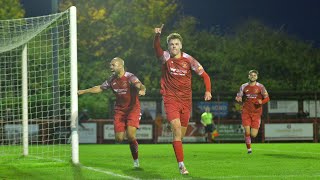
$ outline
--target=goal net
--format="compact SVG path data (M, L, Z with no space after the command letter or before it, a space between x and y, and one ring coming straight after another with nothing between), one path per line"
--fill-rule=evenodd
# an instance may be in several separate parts
M38 17L0 21L0 157L5 158L12 158L23 155L31 158L40 159L46 159L67 161L72 157L73 163L78 163L78 159L77 118L77 58L76 50L77 46L76 41L76 8L72 7L68 10L61 13Z

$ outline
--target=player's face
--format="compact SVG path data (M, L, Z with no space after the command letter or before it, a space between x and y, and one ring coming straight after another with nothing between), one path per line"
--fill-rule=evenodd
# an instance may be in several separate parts
M248 76L248 80L249 78L250 82L254 82L258 79L258 75L255 73L250 73Z
M168 44L168 49L170 53L170 55L174 57L178 55L180 55L182 47L182 44L180 40L178 39L171 39Z
M122 67L121 67L119 62L115 61L111 61L110 64L110 69L113 74L119 74L121 70Z

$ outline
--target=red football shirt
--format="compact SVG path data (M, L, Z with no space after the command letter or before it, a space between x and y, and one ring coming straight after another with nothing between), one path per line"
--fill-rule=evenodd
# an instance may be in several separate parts
M121 77L120 78L114 75L113 75L100 86L101 89L106 90L111 88L114 93L116 97L115 110L120 110L124 111L131 110L134 108L140 108L140 105L138 96L138 92L134 84L141 81L133 74L129 72L125 72L125 74Z
M256 84L252 86L248 83L241 85L240 90L237 94L238 97L243 97L243 106L242 110L243 112L256 113L262 113L262 105L258 103L259 98L261 100L268 97L268 93L266 89L263 84L256 82Z
M205 71L199 62L191 56L186 53L182 52L181 56L182 57L178 59L170 57L170 53L167 51L163 51L160 46L160 36L155 36L154 45L157 57L159 58L162 63L161 91L162 96L169 96L176 97L182 100L192 100L192 93L191 80L192 74L191 70L195 71L196 74L200 75Z

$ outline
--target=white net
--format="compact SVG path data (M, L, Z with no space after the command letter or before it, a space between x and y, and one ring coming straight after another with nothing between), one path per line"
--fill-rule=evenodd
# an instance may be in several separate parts
M39 17L0 21L0 156L5 157L21 156L27 147L28 157L51 159L69 160L71 156L70 136L71 112L71 84L70 35L70 15L69 10L62 13ZM27 119L28 127L27 146L23 145L23 120ZM27 106L26 110L23 110L25 100ZM26 85L26 93L22 92ZM25 67L23 61L24 57L26 60ZM26 73L22 73L24 68L26 69ZM23 77L26 77L26 82L23 81ZM24 112L28 113L24 116Z

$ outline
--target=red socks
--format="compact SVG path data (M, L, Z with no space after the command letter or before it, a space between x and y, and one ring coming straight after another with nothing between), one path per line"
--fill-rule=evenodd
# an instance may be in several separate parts
M132 156L134 160L138 159L138 144L137 140L135 140L129 143Z
M178 162L183 162L184 157L183 153L182 142L180 141L173 141L173 146L175 154L177 161Z

